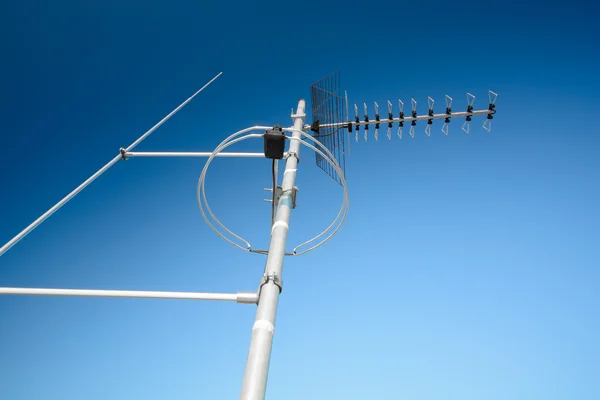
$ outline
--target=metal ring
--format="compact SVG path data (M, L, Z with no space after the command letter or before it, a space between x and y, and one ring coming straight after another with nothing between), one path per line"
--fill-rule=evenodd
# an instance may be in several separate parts
M206 196L204 184L209 165L216 156L219 153L234 143L251 138L258 138L263 136L258 134L251 134L235 139L235 137L252 130L265 129L265 127L252 127L237 132L226 139L217 146L207 161L200 176L197 189L197 198L200 210L205 221L211 228L216 233L232 245L245 251L264 254L264 251L253 251L249 242L244 239L230 230L216 218L209 206ZM287 137L291 140L297 140L322 156L336 171L340 176L344 190L344 199L340 211L333 222L322 233L295 247L292 253L285 252L285 255L301 255L313 250L320 246L330 239L339 229L346 219L348 208L348 193L346 184L341 167L333 155L321 142L316 140L301 130L285 128L284 131L297 131L323 148L328 155L326 155L314 146L307 143L299 138ZM202 206L202 198L209 214L215 222L231 235L246 244L245 248L223 235L209 220ZM324 235L332 229L337 223L342 218L334 231L322 241L306 250L297 253L297 249L311 243ZM297 157L296 153L290 153L295 155Z

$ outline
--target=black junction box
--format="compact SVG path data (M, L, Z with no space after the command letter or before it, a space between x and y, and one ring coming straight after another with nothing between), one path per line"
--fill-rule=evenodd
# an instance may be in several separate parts
M264 135L264 153L266 158L275 159L282 159L284 154L285 146L285 135L283 131L281 126L275 125L272 130L268 130Z

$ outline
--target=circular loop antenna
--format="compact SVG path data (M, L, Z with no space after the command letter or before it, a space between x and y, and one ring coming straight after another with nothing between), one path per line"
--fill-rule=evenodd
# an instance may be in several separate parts
M270 129L270 127L255 126L236 132L227 138L217 146L208 159L203 169L199 179L197 190L197 198L200 210L204 220L212 230L225 240L236 247L245 251L250 251L262 254L268 254L264 251L253 250L251 244L240 236L236 234L226 227L214 214L210 208L207 201L204 184L209 165L213 161L217 154L235 143L252 138L262 138L263 134L250 134L234 139L244 133L255 130L262 129ZM341 208L333 222L322 232L318 235L307 241L295 247L292 253L284 253L288 255L298 256L309 252L317 248L326 242L337 233L346 218L348 210L348 192L346 182L343 174L343 170L331 152L319 141L302 131L291 128L284 128L284 131L291 132L298 132L307 139L312 141L323 149L325 154L314 146L298 138L294 137L286 136L289 140L298 140L301 144L306 146L320 155L331 165L339 176L344 190L344 197ZM247 246L244 247L226 236L213 225L206 214L202 205L204 201L206 210L214 222L215 222L228 233L239 241L243 242ZM325 239L305 250L298 252L299 248L304 247L327 234L335 225L336 227Z

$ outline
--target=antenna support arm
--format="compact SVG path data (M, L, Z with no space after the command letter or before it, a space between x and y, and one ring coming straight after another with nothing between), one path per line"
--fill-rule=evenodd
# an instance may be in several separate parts
M257 304L258 300L258 294L250 292L239 292L236 294L212 293L186 292L145 291L111 290L66 289L34 288L22 288L0 287L0 295L26 295L49 296L72 296L95 297L132 298L149 298L172 299L201 300L211 300L234 301L243 304Z

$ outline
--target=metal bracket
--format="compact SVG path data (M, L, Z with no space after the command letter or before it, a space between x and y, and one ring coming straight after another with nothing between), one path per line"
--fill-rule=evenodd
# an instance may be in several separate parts
M296 209L296 203L297 193L299 189L295 185L291 191L292 203L292 209ZM275 204L276 208L278 206L280 197L284 194L283 190L281 186L277 186L276 191L275 200ZM272 202L272 199L264 199L265 202ZM263 189L266 191L271 191L272 193L272 189L268 188Z
M290 157L290 156L294 156L296 159L298 165L300 162L300 160L298 154L295 152L287 152L284 158L286 159Z
M298 190L299 190L297 186L294 186L292 190L292 209L295 209L296 207L296 202L297 194Z
M294 186L291 190L292 209L295 209L296 207L296 202L297 194L298 190L299 190L297 186ZM277 201L282 194L283 196L284 191L283 190L279 185L277 189L278 190L277 195ZM277 203L278 205L278 200Z
M300 114L296 113L294 113L293 107L290 116L292 119L301 118L305 118L306 116L306 114L304 113Z
M126 150L124 148L120 148L120 153L123 160L128 160L128 157L126 155Z
M270 274L265 273L262 277L261 279L261 283L258 292L259 292L259 296L260 298L260 293L262 289L262 287L270 281L272 281L275 285L279 287L279 293L283 292L282 291L283 286L283 282L282 280L276 273Z
M279 204L279 200L283 192L282 186L279 186L279 184L276 188L275 203L276 208Z

